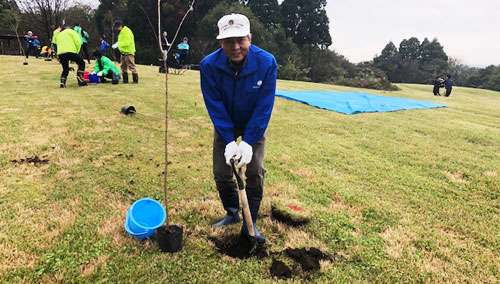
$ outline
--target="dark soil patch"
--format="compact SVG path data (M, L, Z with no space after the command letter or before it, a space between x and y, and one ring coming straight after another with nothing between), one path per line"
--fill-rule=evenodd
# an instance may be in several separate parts
M291 226L296 227L304 225L308 223L309 222L309 218L305 217L294 216L288 213L273 206L272 206L271 210L271 214L273 218L281 222ZM293 211L297 211L299 210L295 210Z
M313 247L308 250L304 248L300 249L288 248L284 250L287 256L288 256L294 260L299 263L304 271L316 270L320 270L320 260L324 260L333 261L333 257L327 254L316 248Z
M25 164L30 164L30 163L35 165L48 164L50 160L46 159L41 159L36 155L34 156L29 158L17 160L15 159L10 161L13 163L22 164L27 163Z
M282 279L287 279L296 276L306 279L311 275L303 273L319 270L321 268L320 263L321 260L333 262L335 258L339 259L338 257L322 252L319 248L312 247L308 249L304 248L299 249L293 248L288 248L280 252L267 252L267 248L263 244L259 244L254 255L250 255L251 244L246 237L242 236L237 234L223 236L222 238L208 237L215 245L218 252L234 258L242 259L246 259L251 257L255 257L259 259L263 259L270 256L273 257L270 272L272 276ZM274 258L274 256L285 255L289 257L299 264L302 269L296 264L291 267L287 266L284 262Z
M290 268L284 263L281 261L275 259L274 258L271 266L270 271L270 272L273 277L275 277L283 279L287 279L292 277L292 272Z
M241 259L245 259L254 256L260 259L264 258L268 256L268 252L266 251L266 247L262 244L258 244L254 254L252 255L249 253L252 248L252 244L246 237L239 234L234 234L232 235L227 235L220 239L214 238L210 238L211 241L213 241L218 251L223 254L227 255L231 257Z

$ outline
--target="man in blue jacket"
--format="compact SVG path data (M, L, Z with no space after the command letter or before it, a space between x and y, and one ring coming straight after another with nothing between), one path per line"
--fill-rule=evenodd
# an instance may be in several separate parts
M213 154L213 171L216 184L222 203L228 215L212 226L222 226L239 222L239 202L237 190L230 165L230 159L234 157L238 161L237 167L246 166L246 187L249 205L257 241L261 243L265 242L265 237L256 230L256 222L263 194L264 175L266 171L263 164L265 145L265 132L269 122L274 103L276 85L277 65L275 58L269 53L256 46L251 45L250 23L246 16L239 14L224 15L218 22L219 33L217 37L222 47L206 57L200 64L201 87L206 107L215 129L214 133ZM248 231L244 222L241 233L248 236ZM237 144L238 137L242 137L241 143Z
M445 87L446 91L445 97L449 97L452 91L453 82L451 78L451 74L450 76L449 74L444 82Z

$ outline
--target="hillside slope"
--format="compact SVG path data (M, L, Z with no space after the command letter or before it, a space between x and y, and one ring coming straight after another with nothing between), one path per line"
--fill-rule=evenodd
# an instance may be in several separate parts
M76 282L81 283L273 283L269 270L273 257L294 265L293 261L281 254L261 259L238 260L218 253L213 240L239 232L240 224L214 231L209 226L224 214L213 181L211 163L212 125L205 109L199 85L199 74L194 71L169 76L169 183L172 223L185 225L184 249L178 254L161 254L155 241L139 241L128 237L123 228L126 210L136 199L149 196L162 201L163 141L163 76L156 67L139 66L140 84L98 85L78 88L72 71L65 90L58 87L60 67L56 61L30 60L28 66L23 66L21 57L0 57L0 140L0 256L0 283ZM278 98L267 133L266 182L259 228L268 239L268 252L279 252L288 247L317 247L335 256L334 262L323 262L319 272L304 272L293 277L291 282L346 283L496 282L500 276L500 92L456 87L449 98L432 96L432 86L402 84L397 92L363 91L376 94L397 96L449 104L450 108L345 115ZM271 202L299 205L312 215L311 222L302 228L292 228L271 219ZM280 80L277 88L287 90L356 90L348 87ZM139 115L125 116L118 113L123 105L134 105L139 112L159 119ZM20 161L33 155L49 161L35 165Z

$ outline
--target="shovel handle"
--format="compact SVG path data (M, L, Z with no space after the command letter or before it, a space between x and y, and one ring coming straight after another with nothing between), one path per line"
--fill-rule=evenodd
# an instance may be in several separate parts
M249 234L251 237L255 238L255 234L251 214L248 203L248 200L246 192L241 174L242 174L242 170L240 167L238 171L237 172L234 159L231 159L231 165L233 172L233 173L236 178L239 190L238 190L240 201L242 205L243 217L244 217Z
M242 168L238 168L240 169L236 170L236 165L235 167L236 160L233 159L235 158L231 158L231 160L230 160L233 173L233 174L236 178L238 187L239 190L243 190L245 189L244 184L242 177Z

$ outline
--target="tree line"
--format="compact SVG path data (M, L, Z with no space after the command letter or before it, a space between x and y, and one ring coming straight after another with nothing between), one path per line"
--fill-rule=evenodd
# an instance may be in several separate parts
M188 37L191 48L190 63L197 64L208 54L220 47L215 38L218 33L217 24L218 19L229 12L245 14L251 21L252 42L274 54L279 65L278 78L283 79L330 83L358 87L391 90L397 89L392 83L430 83L437 74L452 74L457 85L494 89L498 89L500 78L500 66L490 66L484 69L468 67L456 59L448 57L437 39L420 41L416 38L404 39L397 48L391 41L373 60L356 64L349 62L344 56L329 48L332 44L329 28L330 20L326 13L326 0L284 0L280 3L276 0L196 0L193 11L188 17L180 31L176 45L181 38ZM48 42L54 29L59 25L78 21L91 37L89 48L97 48L100 43L99 36L103 33L109 41L116 41L116 33L111 29L115 20L121 20L134 31L137 49L136 62L142 64L159 64L160 52L157 46L157 0L101 0L97 9L78 3L70 5L68 0L0 0L0 31L12 29L7 16L15 14L20 23L19 30L23 33L30 29L39 35L43 43ZM189 8L192 0L161 0L161 29L167 32L171 41L181 19Z
M439 41L435 38L431 41L425 37L421 43L417 37L410 37L412 38L402 40L398 49L392 41L387 44L378 56L375 56L371 63L375 67L385 72L389 80L394 83L418 83L427 84L432 83L435 77L450 75L453 79L455 84L460 86L489 89L500 91L500 66L491 65L485 68L475 68L467 66L457 59L448 57Z

